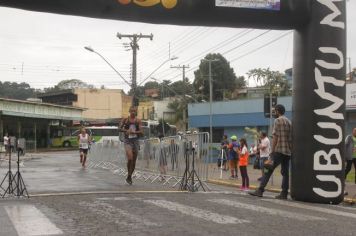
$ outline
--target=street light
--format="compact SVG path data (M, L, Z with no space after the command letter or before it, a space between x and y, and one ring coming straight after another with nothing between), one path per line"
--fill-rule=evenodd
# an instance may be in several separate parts
M116 70L102 55L96 51L91 47L89 46L85 46L84 48L89 51L94 53L98 55L113 69L119 76L120 77L124 80L123 81L131 87L131 84Z
M163 62L154 70L142 81L141 81L139 85L140 85L148 79L159 69L165 64L170 61L178 59L178 57L176 56L174 56L170 58Z

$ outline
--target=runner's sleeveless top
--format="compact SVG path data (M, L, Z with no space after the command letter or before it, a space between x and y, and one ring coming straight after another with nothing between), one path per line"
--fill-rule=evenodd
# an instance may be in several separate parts
M82 149L88 149L88 146L89 136L90 135L86 134L85 135L79 134L79 148Z

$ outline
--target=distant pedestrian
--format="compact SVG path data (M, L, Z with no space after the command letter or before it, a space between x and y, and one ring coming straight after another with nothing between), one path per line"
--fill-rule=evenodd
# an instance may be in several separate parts
M237 136L233 135L231 138L231 142L228 147L228 162L229 160L230 170L231 174L230 179L237 179L238 177L238 150L240 147L239 143L237 141Z
M242 138L240 140L240 149L238 150L239 158L239 167L242 180L241 190L245 191L249 190L249 179L247 170L249 154L247 144L246 139Z
M226 171L228 170L227 165L228 149L229 144L228 137L226 134L224 134L221 143L221 159L217 160L219 161L218 166L222 168L223 168L224 171Z
M160 139L160 143L159 160L160 178L161 181L164 181L167 173L167 152L163 138L164 138L163 134L161 134L157 137Z
M261 182L259 188L254 191L249 192L249 194L255 196L262 197L266 186L274 170L277 166L281 164L282 184L282 192L275 198L282 199L287 199L289 186L289 164L291 157L292 135L292 126L290 120L284 116L285 112L285 109L283 105L277 104L275 107L276 114L276 118L274 122L274 126L272 134L273 135L272 146L272 150L271 157L273 161L273 168L265 172Z
M168 154L171 158L172 171L176 168L177 170L178 166L178 160L179 146L180 145L176 144L174 139L171 139L168 151Z
M10 152L16 152L16 140L17 140L15 136L11 135L9 138Z
M260 181L261 181L266 170L263 165L265 161L269 158L270 154L270 141L266 133L262 131L260 137L260 142L258 146L260 153L260 159L261 177L257 180Z
M9 156L10 148L10 139L8 133L5 133L5 136L3 138L3 142L5 149L5 158L8 154Z
M353 163L355 170L355 185L356 183L356 128L354 128L353 127L352 134L347 136L345 140L345 158L346 162L345 175L345 180L351 169Z

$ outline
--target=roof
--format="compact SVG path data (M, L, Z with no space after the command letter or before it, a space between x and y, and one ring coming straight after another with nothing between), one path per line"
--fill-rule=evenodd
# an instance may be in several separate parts
M40 98L53 96L57 95L70 94L74 94L74 90L72 89L68 89L66 90L62 90L58 91L48 92L37 95Z
M48 103L39 102L29 101L15 99L1 98L0 97L0 101L4 101L11 102L27 104L33 104L49 106L53 107L64 108L78 110L86 110L86 108L83 108L71 106L60 105Z

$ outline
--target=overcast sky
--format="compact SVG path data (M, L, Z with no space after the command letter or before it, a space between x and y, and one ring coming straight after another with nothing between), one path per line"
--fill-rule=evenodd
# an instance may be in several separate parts
M187 27L167 25L157 25L98 19L25 11L0 7L0 81L26 82L35 88L41 88L53 86L62 80L69 79L78 79L98 87L103 85L107 88L122 88L127 92L129 88L122 80L99 56L84 49L84 46L90 46L106 58L126 79L130 82L130 65L132 61L132 51L127 49L124 44L131 42L127 38L119 39L115 36L118 32L124 34L153 34L153 40L143 39L139 40L138 63L138 84L149 77L152 72L157 69L152 76L160 81L165 80L177 81L182 79L182 70L169 68L175 66L190 65L186 74L190 81L194 80L194 72L197 68L202 58L208 53L221 53L230 62L237 76L246 74L250 69L259 68L269 68L283 72L292 66L293 50L293 31L260 30L229 28L205 27ZM348 0L347 5L347 28L348 45L347 57L351 59L351 67L356 67L356 0ZM169 52L173 56L178 56L176 60L168 62ZM347 71L349 71L349 61L347 61Z

